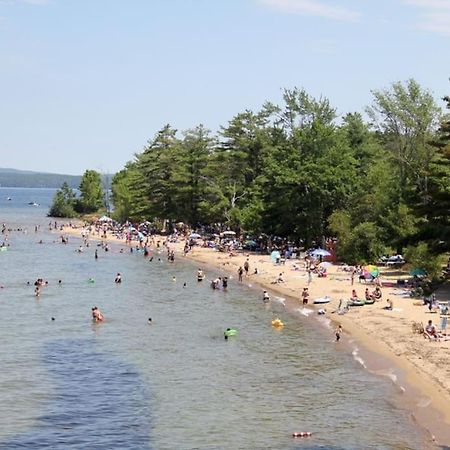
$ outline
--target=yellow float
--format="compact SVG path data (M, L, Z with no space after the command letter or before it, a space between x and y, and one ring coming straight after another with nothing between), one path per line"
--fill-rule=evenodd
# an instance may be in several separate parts
M273 319L271 323L273 327L277 328L281 328L285 325L284 324L280 319L276 318L277 319Z

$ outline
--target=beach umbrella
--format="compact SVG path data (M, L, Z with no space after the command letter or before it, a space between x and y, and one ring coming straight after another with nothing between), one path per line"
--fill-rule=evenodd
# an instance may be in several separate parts
M324 249L318 248L311 252L311 255L315 257L320 256L330 256L331 254L331 253Z
M98 221L103 222L108 222L113 220L107 216L103 216L99 218Z
M414 268L410 271L410 275L413 276L418 276L416 277L425 276L427 275L427 273L424 269L418 268Z
M244 242L245 245L250 246L257 246L257 243L253 240L248 240Z
M190 238L195 239L200 238L201 236L200 234L196 233L191 233L190 236Z
M235 235L237 234L233 231L225 231L224 230L223 235Z
M271 255L271 259L274 263L275 262L279 259L280 259L280 252L275 250L276 251L272 251Z
M372 265L368 265L363 268L365 274L369 275L373 277L377 277L379 274L379 270L377 266Z

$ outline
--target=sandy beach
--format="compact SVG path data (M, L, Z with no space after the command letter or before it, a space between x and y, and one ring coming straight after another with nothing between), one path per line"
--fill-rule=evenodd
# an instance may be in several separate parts
M302 314L312 320L327 318L333 321L332 330L338 324L342 325L346 342L356 341L362 348L366 367L376 372L384 367L395 366L401 370L405 380L394 380L400 389L405 389L405 402L411 410L415 420L427 429L439 444L450 444L450 368L447 363L450 357L450 340L430 341L421 334L412 332L413 321L425 324L430 319L439 327L439 314L430 312L419 300L402 295L402 288L382 287L382 300L372 305L353 307L344 315L333 313L338 307L340 299L349 299L354 288L360 298L364 298L365 289L373 290L375 286L359 282L356 276L352 286L350 273L342 271L342 267L333 265L327 268L327 277L319 278L314 275L310 283L302 261L290 260L281 265L274 264L268 255L240 253L234 257L208 248L196 246L185 257L196 262L205 273L208 280L212 278L207 269L214 267L229 277L231 290L234 283L238 283L238 269L248 258L250 275L244 277L243 282L255 288L255 296L262 298L263 289L267 290L272 298L281 297L287 311L293 314ZM176 259L183 258L184 241L168 244L176 253ZM301 299L301 293L304 287L308 287L310 293L309 304L304 309ZM85 229L65 227L63 233L79 237ZM312 300L329 295L331 301L325 305L314 305ZM390 269L389 276L382 268L381 280L396 279L396 273ZM108 234L107 241L125 245L125 241ZM394 302L394 310L383 309L388 298ZM273 283L281 272L285 281L279 283ZM326 308L325 316L316 315L320 308ZM91 235L91 241L100 241L100 235ZM253 274L256 267L259 274ZM161 245L165 238L160 237Z

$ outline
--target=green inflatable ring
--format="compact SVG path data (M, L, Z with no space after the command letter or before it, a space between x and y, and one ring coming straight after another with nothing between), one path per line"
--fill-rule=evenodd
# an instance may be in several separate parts
M233 336L237 335L237 330L235 329L228 328L228 329L224 331L224 336L227 337Z

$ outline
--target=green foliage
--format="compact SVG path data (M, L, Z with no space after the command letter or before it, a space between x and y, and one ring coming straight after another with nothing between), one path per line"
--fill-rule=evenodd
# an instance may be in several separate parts
M114 206L114 210L112 215L114 219L122 223L133 218L133 205L137 195L133 195L133 181L135 176L137 176L135 166L132 164L128 164L126 168L115 174L112 180L112 199Z
M348 212L340 210L331 213L329 229L338 237L338 244L337 251L340 258L351 264L363 264L373 262L383 255L386 249L381 238L381 230L377 225L372 222L362 222L352 228L351 218Z
M448 116L442 123L436 138L432 141L435 151L429 170L429 179L428 192L426 198L416 206L416 212L421 221L421 227L417 235L418 240L422 240L428 242L432 251L436 254L438 254L450 251L450 121ZM447 108L450 109L450 97L443 97L447 104Z
M104 204L104 192L103 192L101 175L97 172L93 170L86 170L82 177L79 188L81 195L77 205L80 213L90 213L97 212Z
M259 111L245 111L236 115L214 137L201 125L179 134L169 125L164 126L113 180L114 217L119 220L173 222L181 221L193 226L204 224L222 224L244 233L276 235L309 245L328 236L338 237L337 250L340 257L350 263L375 262L388 248L402 252L404 247L418 240L430 242L430 250L437 252L448 249L449 236L450 182L449 154L450 122L443 123L439 135L434 134L440 113L430 93L413 80L394 84L387 90L374 91L374 103L369 112L373 122L369 126L360 113L348 113L339 124L336 113L327 98L315 99L302 89L284 90L282 103L278 105L267 102Z
M74 208L76 201L76 197L73 191L65 181L60 189L56 193L54 197L52 205L48 214L49 217L58 217L71 218L76 217L76 213Z
M406 249L405 256L410 267L413 268L423 269L431 280L437 280L442 275L443 259L443 255L436 255L431 252L427 243L421 242L414 246L410 246Z
M402 194L405 195L411 191L420 198L426 196L428 188L428 171L434 152L433 148L430 144L430 137L437 127L440 119L440 110L437 106L431 93L422 89L415 80L411 79L404 84L399 82L393 83L390 90L376 90L372 92L374 96L374 105L367 110L378 130L383 131L383 140L387 150L389 150L396 164L398 164Z

